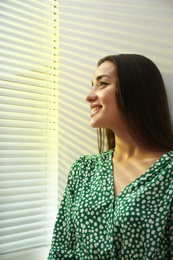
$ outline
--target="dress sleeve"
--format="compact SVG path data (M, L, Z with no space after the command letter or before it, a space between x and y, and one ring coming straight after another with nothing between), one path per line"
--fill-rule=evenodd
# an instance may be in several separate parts
M79 168L80 168L80 163L78 159L72 166L70 171L68 177L67 183L62 201L60 206L55 224L53 235L51 248L49 253L48 260L67 259L76 259L75 256L76 241L75 240L75 230L73 222L73 208L74 196L75 186L77 181Z
M170 230L170 256L171 258L169 259L173 259L173 201L172 204L171 211L171 215Z

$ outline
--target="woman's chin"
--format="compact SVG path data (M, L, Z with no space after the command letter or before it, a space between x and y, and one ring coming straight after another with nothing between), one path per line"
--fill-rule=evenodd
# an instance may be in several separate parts
M90 122L90 126L93 128L97 128L97 126L96 121L95 123L92 119Z
M90 121L90 126L93 128L101 128L103 126L99 126L101 125L97 122L93 120Z

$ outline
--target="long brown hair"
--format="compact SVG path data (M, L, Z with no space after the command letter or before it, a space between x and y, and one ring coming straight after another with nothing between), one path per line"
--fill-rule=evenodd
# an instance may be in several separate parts
M105 61L111 61L114 65L117 78L117 82L116 97L119 110L129 133L138 145L149 150L173 150L173 127L168 102L167 96L163 80L160 72L156 65L149 59L139 54L121 54L117 55L111 55L103 58L98 61L98 67ZM97 135L98 137L98 142L99 152L103 152L106 149L110 149L115 147L115 137L113 131L109 129L98 129Z

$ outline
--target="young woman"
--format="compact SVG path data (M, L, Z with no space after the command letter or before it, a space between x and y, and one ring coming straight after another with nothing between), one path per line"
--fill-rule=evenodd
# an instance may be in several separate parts
M157 259L168 260L173 259L173 130L164 83L159 70L153 62L144 56L135 54L119 54L105 57L99 61L92 82L92 88L86 99L89 103L91 110L91 126L98 129L99 154L81 157L72 165L63 199L60 207L55 225L51 248L48 259L79 259L83 260L92 259L114 259L119 260L148 259Z

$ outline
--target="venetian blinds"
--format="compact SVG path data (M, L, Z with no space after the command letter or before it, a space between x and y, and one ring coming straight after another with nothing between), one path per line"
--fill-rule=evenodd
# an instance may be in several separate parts
M57 200L57 97L57 18L57 2L53 0L0 0L0 7L0 106L0 255L20 250L47 245L51 239L53 224L55 219Z

